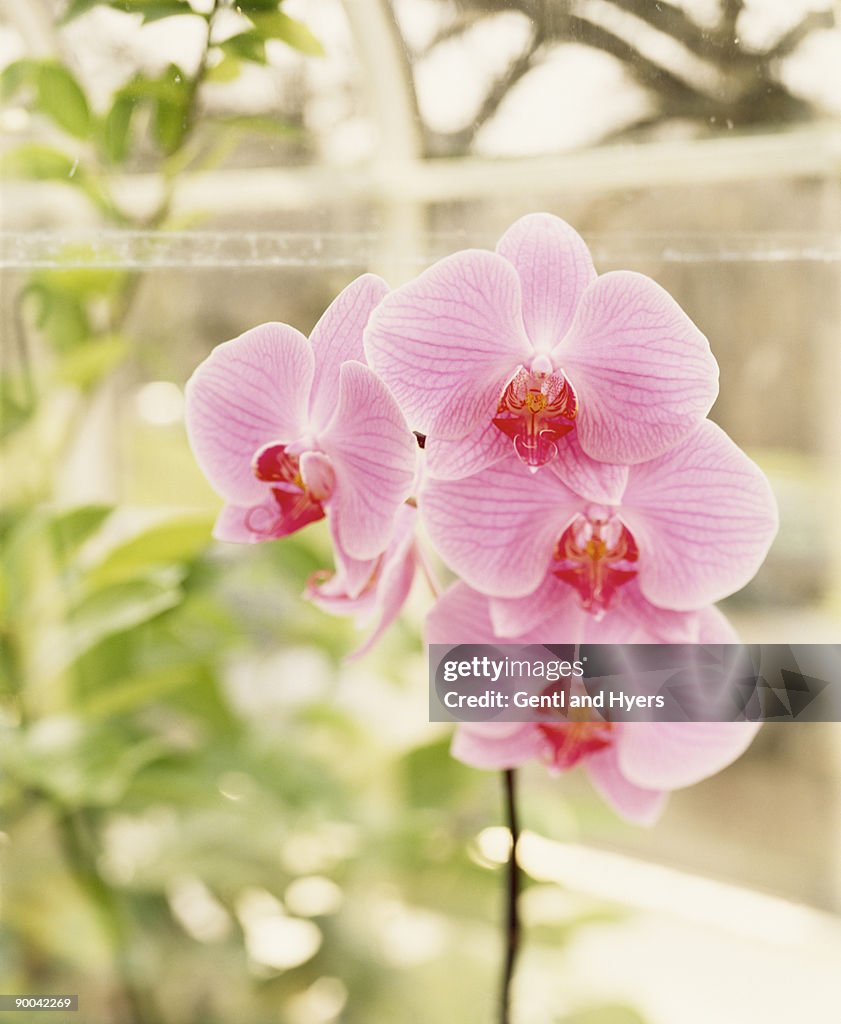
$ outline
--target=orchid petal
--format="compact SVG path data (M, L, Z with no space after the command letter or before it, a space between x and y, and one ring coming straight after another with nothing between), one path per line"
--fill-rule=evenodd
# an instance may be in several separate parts
M527 335L537 351L548 351L564 337L571 323L582 294L597 277L587 245L575 230L558 217L543 212L520 217L497 243L496 251L515 266L521 280L523 317Z
M516 597L528 594L539 585L553 557L554 544L573 516L586 504L554 475L540 472L533 475L515 456L511 457L473 476L457 481L428 481L418 500L421 513L434 545L448 566L474 588L494 596Z
M602 621L607 621L614 612L622 616L635 627L636 632L631 639L610 641L606 639L592 640L588 642L665 643L689 643L700 642L699 632L700 624L699 614L675 611L654 605L644 597L637 578L622 587L617 595L615 604Z
M348 656L347 661L359 659L371 650L400 613L410 593L415 576L417 566L412 527L407 532L398 521L393 549L384 556L380 579L377 584L376 607L381 612L379 620L368 638L354 651ZM404 506L407 511L416 512Z
M451 748L451 756L473 767L485 770L503 770L516 767L527 761L541 756L543 748L542 737L532 723L488 723L460 724L455 733Z
M721 771L742 755L754 738L759 727L756 723L732 722L717 723L699 722L678 722L624 723L617 744L618 763L623 774L636 785L648 788L676 789L694 784Z
M522 597L493 597L489 599L489 608L494 630L497 636L506 638L508 642L514 642L513 638L529 633L540 632L544 642L583 642L577 637L582 627L582 619L591 617L584 611L577 593L549 571L534 591Z
M329 459L324 453L316 451L304 451L300 457L299 464L301 478L309 494L315 501L324 502L331 496L335 485L335 474Z
M313 351L315 368L310 403L310 418L313 430L318 431L328 423L335 410L339 395L339 373L342 363L349 361L365 362L363 333L373 310L390 290L382 278L372 274L365 274L355 279L332 301L315 326L310 337Z
M335 517L330 516L329 521L329 529L332 542L336 571L334 575L317 589L326 595L333 595L341 591L351 600L356 600L369 585L379 563L379 555L366 559L352 558L343 547L339 534Z
M433 436L427 438L425 445L426 465L430 477L441 479L460 479L474 474L506 458L512 452L512 441L489 419L480 422L463 438L451 440Z
M730 622L722 612L713 605L696 613L696 617L698 621L698 642L704 644L735 644L741 642L738 634Z
M487 598L463 582L458 581L446 590L438 599L426 618L424 633L427 644L451 645L470 644L492 644L498 642L490 617Z
M617 504L620 500L627 484L628 470L626 466L597 461L586 454L582 449L576 431L554 441L558 456L548 465L547 470L558 476L567 487L592 502L609 505Z
M654 824L660 816L666 801L666 793L659 789L640 786L628 780L620 768L615 744L590 756L585 761L585 768L594 787L619 815L626 820L636 824L649 826Z
M351 557L359 559L371 558L382 552L390 542L397 510L410 494L415 474L416 444L394 399L380 379L366 366L357 362L345 362L341 368L339 401L334 417L319 438L324 452L330 459L335 474L336 484L329 506L330 513L336 517L336 528L342 547Z
M492 419L505 383L521 363L533 354L522 323L520 282L514 267L504 258L482 250L466 250L443 259L410 282L388 295L373 313L364 336L368 361L390 388L414 430L451 439L463 437L482 420Z
M718 367L706 339L672 297L650 278L630 271L614 271L601 276L583 295L574 321L566 337L553 351L553 362L567 374L579 398L577 430L582 447L591 457L610 462L635 463L656 457L684 439L707 414L717 394Z
M269 323L254 328L233 340L217 346L193 374L186 387L186 423L189 440L198 463L216 491L229 502L243 507L259 503L265 495L265 484L255 477L251 463L257 450L269 443L288 443L300 434L305 424L306 407L313 374L313 356L309 343L298 331L282 323Z
M255 506L245 507L227 504L220 510L211 535L218 541L234 543L256 543L268 539L273 539L270 531L276 520L276 508L270 494L265 501ZM254 528L260 524L269 529L268 533Z
M219 513L213 531L214 538L221 541L236 543L255 543L282 538L304 526L323 517L323 512L319 506L307 501L304 496L300 494L299 508L291 513L285 514L274 494L269 491L261 502L248 507L226 504ZM296 505L295 496L287 492L280 492L282 497L289 499L288 505Z
M692 610L714 602L744 586L759 569L777 530L776 504L768 482L761 470L714 424L707 420L685 441L665 455L644 464L632 467L620 514L639 547L639 579L642 592L651 603L676 610Z

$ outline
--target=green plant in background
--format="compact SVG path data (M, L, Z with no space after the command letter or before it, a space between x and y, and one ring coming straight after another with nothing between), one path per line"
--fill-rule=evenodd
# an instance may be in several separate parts
M171 62L157 76L136 72L113 93L104 112L96 112L82 83L68 65L56 59L20 59L8 65L0 75L0 96L5 102L22 100L58 134L58 142L27 141L3 153L1 169L5 177L59 183L82 194L94 207L104 228L166 230L178 226L171 213L174 184L182 172L206 170L222 161L246 135L257 132L281 137L300 136L300 130L283 119L212 114L202 106L202 87L210 81L233 81L246 63L267 64L266 42L276 39L310 56L322 53L321 46L304 25L284 13L277 0L244 0L235 6L243 27L237 33L218 38L218 14L234 5L217 0L202 13L184 0L78 0L68 5L63 21L68 22L99 5L140 17L140 24L175 18L201 19L207 25L202 48L192 72ZM31 317L49 348L59 378L84 390L93 388L128 355L123 329L136 297L140 278L127 272L57 270L38 272L18 294L18 333L24 335L26 319ZM15 429L35 410L31 368L25 364L4 376L2 420L5 431ZM140 212L130 209L115 196L115 174L138 166L157 177L157 199L151 210ZM85 255L69 247L55 258L71 261ZM26 339L20 337L21 352L26 354Z

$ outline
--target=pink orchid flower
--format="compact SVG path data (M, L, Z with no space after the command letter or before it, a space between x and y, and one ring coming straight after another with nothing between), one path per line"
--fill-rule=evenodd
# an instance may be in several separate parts
M654 824L662 811L669 791L690 786L724 769L743 753L759 729L755 723L609 723L598 720L582 721L553 721L548 712L546 722L488 722L459 724L453 742L452 755L475 768L494 770L514 768L530 760L542 761L553 773L568 770L580 764L601 796L625 819L638 824ZM500 638L494 630L489 599L459 581L441 597L427 619L427 642L440 644L525 643L585 641L574 625L559 619L514 638ZM729 643L738 640L729 623L715 608L709 607L693 613L674 613L685 620L681 633L702 643ZM599 621L590 618L585 642L600 643L675 641L642 622L632 639L625 623L618 624L612 612Z
M366 275L355 280L332 302L315 327L309 341L293 327L280 323L263 324L214 349L188 381L186 419L189 439L200 467L225 501L213 534L224 541L253 542L283 537L329 514L337 547L348 559L374 559L386 549L393 535L397 512L411 492L415 469L417 445L392 394L364 362L362 334L371 312L389 289L379 277Z
M498 598L523 598L533 593L536 610L552 591L564 586L576 594L584 608L598 617L609 608L618 590L636 579L642 597L660 608L689 611L715 602L745 585L760 566L777 530L777 506L765 475L714 423L705 420L690 436L667 453L645 463L628 466L605 466L594 475L582 460L572 485L551 468L535 477L516 459L511 457L471 477L455 481L429 480L420 497L420 509L432 541L446 563L472 587Z
M519 220L502 236L495 251L468 250L452 254L389 295L373 314L364 339L369 362L394 393L413 428L427 435L427 459L430 475L446 479L465 477L499 461L513 449L533 471L556 458L561 439L574 430L582 450L594 459L628 465L654 458L685 439L706 415L717 395L718 368L705 337L661 286L638 272L619 271L597 276L585 243L569 225L550 214L532 214Z
M347 660L359 658L371 649L398 615L410 592L419 558L419 553L415 537L418 514L416 508L404 504L397 512L394 534L388 546L382 554L373 559L357 560L342 556L340 547L336 546L337 571L334 575L317 574L309 581L305 595L313 603L327 613L339 616L353 616L359 628L364 628L376 619L376 625L364 643L351 654Z

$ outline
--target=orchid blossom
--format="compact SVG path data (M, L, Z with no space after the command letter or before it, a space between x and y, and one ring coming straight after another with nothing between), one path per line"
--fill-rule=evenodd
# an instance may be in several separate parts
M668 723L664 722L634 723L610 722L601 719L559 720L546 711L545 720L532 722L483 722L459 724L452 744L452 755L470 765L485 770L510 769L531 760L539 760L555 773L582 765L595 788L622 818L640 824L652 824L660 815L669 791L692 785L728 766L745 751L759 728L755 723ZM587 643L650 643L694 640L700 643L732 643L738 638L723 615L711 606L692 613L672 613L672 622L659 623L642 615L630 630L634 617L629 605L618 619L612 613L599 620L590 617L583 623L553 617L516 637L501 637L494 629L490 599L459 581L441 597L427 618L426 640L436 644L540 643L559 636ZM586 632L577 631L584 624Z
M574 431L582 450L595 460L630 465L658 457L685 439L705 417L717 395L718 368L705 337L678 305L658 284L638 272L616 271L597 276L586 244L568 224L550 214L532 214L517 221L501 238L495 252L468 249L445 258L387 296L373 314L364 337L369 362L393 392L412 427L426 435L428 471L432 476L450 480L474 474L501 460L513 450L532 471L556 460L562 440Z
M720 428L705 419L717 392L717 367L705 338L665 290L641 274L621 271L597 276L585 244L571 227L547 213L517 220L492 252L474 250L453 254L393 292L373 274L358 278L335 299L307 339L288 324L264 324L215 349L188 382L187 428L198 462L225 502L214 531L219 539L252 542L282 537L326 515L335 551L336 572L312 577L305 595L325 611L375 623L359 654L368 649L397 616L423 558L415 527L420 517L438 554L461 578L437 602L427 621L427 640L436 643L731 643L736 635L712 603L745 585L759 567L777 530L776 506L765 476ZM453 753L476 767L506 769L536 757L558 772L582 763L596 787L622 815L639 822L655 820L669 790L690 784L724 767L744 750L756 730L752 724L658 723L552 720L464 724L456 732ZM425 448L422 470L410 426L417 430Z
M385 385L364 362L362 334L370 313L387 292L386 283L373 275L363 275L341 292L316 325L309 341L293 327L280 323L263 324L214 349L193 375L187 386L187 430L196 458L211 484L225 500L213 534L224 541L255 542L282 537L328 515L338 552L346 559L367 560L378 558L391 542L399 509L412 492L417 448L399 407Z
M716 601L747 584L761 564L777 529L776 505L765 475L714 423L705 420L689 437L666 453L648 462L627 467L607 467L591 473L592 463L578 459L574 491L552 467L535 477L513 456L466 479L454 481L429 480L419 506L433 542L448 565L475 589L499 598L532 598L536 615L550 590L563 586L576 593L584 608L598 616L607 612L617 591L636 578L642 596L653 605L677 611L694 610Z

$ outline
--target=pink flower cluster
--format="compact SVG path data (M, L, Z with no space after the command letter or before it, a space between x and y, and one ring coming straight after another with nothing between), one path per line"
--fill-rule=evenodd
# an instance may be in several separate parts
M439 598L427 621L427 640L436 643L733 642L736 635L713 603L745 585L759 568L776 532L776 506L765 475L706 415L718 391L718 369L705 337L664 289L643 275L625 271L597 275L585 243L569 225L546 213L517 220L492 251L468 250L447 257L395 291L371 274L353 281L326 310L309 340L285 324L264 324L215 349L188 384L187 426L193 448L204 473L226 502L215 528L219 539L248 542L279 538L326 516L334 546L336 571L312 581L307 596L326 611L379 620L366 648L398 614L423 557L417 535L418 519L444 563L460 578ZM481 768L509 768L536 757L558 771L582 763L596 788L623 816L640 822L654 821L668 792L718 771L745 750L755 731L751 725L547 722L461 725L454 741L454 755Z

